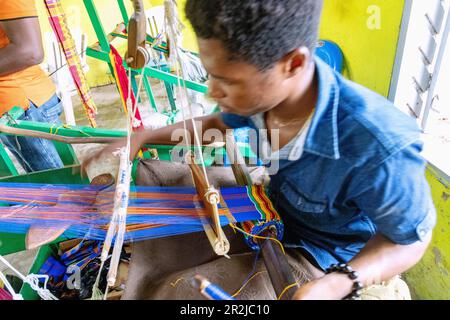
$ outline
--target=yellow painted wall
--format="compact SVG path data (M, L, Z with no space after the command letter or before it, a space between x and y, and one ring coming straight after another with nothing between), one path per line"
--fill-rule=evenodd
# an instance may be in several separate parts
M321 38L334 41L342 48L346 59L346 69L344 73L347 77L387 97L394 62L404 0L325 0L320 33ZM63 0L62 4L68 18L69 28L80 27L88 35L89 45L95 40L95 34L90 22L82 0ZM101 17L105 32L109 32L122 20L116 1L110 0L95 0L96 7ZM89 84L93 86L100 85L111 82L107 65L88 58L91 70L87 75ZM186 49L196 51L197 47L194 34L191 27L184 17L184 6L185 0L179 0L180 15L186 27L183 44ZM50 31L45 9L42 1L36 0L43 32ZM145 0L146 9L163 4L163 0ZM131 1L124 0L130 10Z
M70 29L75 28L81 29L88 36L88 46L97 41L95 33L90 21L82 0L61 0L62 6L66 14L68 23ZM111 32L118 23L122 22L122 18L116 0L95 0L94 2L102 22L105 33ZM88 57L87 62L90 68L87 74L87 79L90 86L93 87L112 83L113 79L107 65L95 59ZM49 25L47 14L43 0L37 0L35 1L38 12L42 34L52 31L50 24ZM183 42L186 49L194 50L197 48L194 34L191 28L188 28ZM144 0L144 5L146 9L156 6L163 5L164 0ZM123 40L117 39L113 44L118 47L119 52L124 52L126 44ZM187 26L183 11L185 0L179 1L179 10L183 21ZM129 15L132 11L131 1L123 0L127 7Z
M320 38L334 41L342 48L346 61L346 69L344 73L348 78L373 90L383 95L388 96L390 83L397 45L404 3L404 0L325 0L320 31Z
M319 38L335 41L341 47L344 53L346 63L344 73L346 77L375 91L387 97L388 95L397 46L404 4L404 0L325 0L322 16ZM197 47L194 34L188 22L184 21L187 27L184 37L184 46L188 49L196 51ZM180 1L180 7L184 6L185 0Z
M60 0L67 17L67 21L70 29L75 28L81 29L88 36L88 46L97 41L94 30L90 21L82 0ZM106 34L111 32L118 23L122 22L122 18L116 0L95 0L94 2L101 19ZM91 87L112 83L113 79L106 64L95 59L88 57L87 60L90 70L87 74L87 78L88 82ZM47 32L53 31L49 23L45 6L42 0L35 1L38 12L42 33L43 35ZM123 49L125 45L124 41L117 39L113 44ZM132 12L131 7L131 1L124 0L128 10L128 12ZM150 6L150 0L143 0L147 10ZM152 4L154 3L158 4L164 2L161 0L158 1L152 0Z
M383 95L388 96L390 84L397 46L404 4L404 0L325 0L324 5L320 30L320 38L334 41L341 47L345 55L346 65L344 73L348 78L373 90ZM185 18L183 21L187 27L184 37L184 46L188 49L196 51L197 47L194 34ZM184 6L185 0L180 2L180 8ZM185 17L182 9L181 16Z
M433 199L437 210L438 219L436 228L434 230L433 239L423 259L412 269L407 273L404 276L409 286L414 299L429 299L450 300L450 204L450 189L449 182L444 182L439 173L430 168L427 172L427 178L432 190Z

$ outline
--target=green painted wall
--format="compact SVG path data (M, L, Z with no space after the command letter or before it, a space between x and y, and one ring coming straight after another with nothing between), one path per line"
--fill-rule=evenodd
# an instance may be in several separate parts
M433 240L423 259L412 269L404 275L405 279L409 285L412 295L414 299L441 299L450 300L450 224L450 183L442 178L442 174L431 168L427 169L427 178L431 186L433 198L437 211L438 219L436 228L434 229Z

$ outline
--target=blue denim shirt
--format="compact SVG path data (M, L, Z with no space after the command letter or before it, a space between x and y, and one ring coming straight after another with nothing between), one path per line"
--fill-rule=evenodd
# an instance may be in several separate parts
M429 186L425 178L425 161L420 155L422 144L415 120L404 114L385 98L357 84L345 79L317 57L316 63L319 97L306 139L301 157L294 161L280 158L279 171L273 175L268 189L271 200L284 221L285 229L284 242L287 247L304 248L316 261L318 266L324 269L337 262L348 262L364 247L367 241L378 232L398 244L407 245L424 239L435 226L436 216ZM251 118L223 113L222 117L225 124L232 128L248 127L259 129Z

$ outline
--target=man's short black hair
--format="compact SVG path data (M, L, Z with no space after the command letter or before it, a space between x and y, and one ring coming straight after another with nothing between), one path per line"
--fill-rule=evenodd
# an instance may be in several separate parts
M315 50L322 7L322 0L187 0L185 9L187 18L191 23L197 36L204 39L215 39L220 40L222 44L230 53L233 59L241 59L256 66L261 70L266 70L270 68L284 56L293 50L302 46L308 47L313 54Z

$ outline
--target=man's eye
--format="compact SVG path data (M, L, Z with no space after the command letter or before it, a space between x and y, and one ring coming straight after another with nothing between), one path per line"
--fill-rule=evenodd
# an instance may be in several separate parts
M235 83L233 81L227 80L222 80L222 83L226 85L232 85Z

